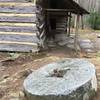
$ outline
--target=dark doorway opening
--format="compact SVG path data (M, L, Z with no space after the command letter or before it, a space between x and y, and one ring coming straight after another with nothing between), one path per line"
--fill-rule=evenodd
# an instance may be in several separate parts
M62 12L57 11L56 13L55 10L60 9L64 9L64 0L48 0L48 5L47 3L48 7L48 8L46 9L50 9L46 11L48 12L47 13L46 17L47 16L46 22L47 20L46 24L47 22L47 38L54 39L55 39L55 35L57 34L56 28L57 30L57 19L58 21L60 17L61 20L61 17L64 18L64 15L63 17L59 14L62 13ZM57 12L58 14L56 14ZM54 10L53 11L53 9L54 9ZM52 10L50 11L49 10ZM62 23L61 22L61 24L62 24Z

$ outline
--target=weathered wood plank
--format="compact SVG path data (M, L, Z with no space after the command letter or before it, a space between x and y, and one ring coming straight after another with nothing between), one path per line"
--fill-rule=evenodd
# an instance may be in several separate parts
M33 33L38 31L37 27L36 26L32 27L19 26L0 26L0 31L5 32L28 32Z
M20 26L33 27L37 25L34 23L23 23L19 22L21 23L11 22L0 22L0 26Z
M36 46L27 45L23 45L19 44L21 45L17 44L1 44L0 42L0 51L10 51L23 52L37 52L38 51L38 47Z
M0 2L32 2L32 0L0 0Z
M19 35L5 34L0 34L0 41L10 41L15 42L13 41L20 42L28 42L35 43L39 43L39 41L37 37L37 36L32 35L34 36L32 36L28 35L30 36L26 35Z
M0 2L0 12L2 13L6 12L4 13L35 13L36 11L36 7L33 5L27 5L25 4L24 6L24 3L13 3L12 5L7 3L8 4L3 3L2 5ZM27 4L28 4L28 3L27 2ZM18 4L19 4L19 5L18 6ZM23 4L23 5L22 6L22 4ZM25 7L25 5L26 5L26 6Z
M23 35L28 36L26 35L31 36L36 36L36 33L32 33L20 32L0 32L0 35L3 35L1 34L6 35Z
M28 16L29 17L36 16L36 14L26 14L20 13L22 14L18 13L17 14L13 13L0 13L0 16L23 16L21 17Z
M0 41L0 44L13 44L24 45L37 46L37 43L24 42L20 42L12 41Z
M34 52L38 51L38 45L39 41L36 35L36 34L38 31L38 30L35 23L36 21L36 7L32 2L31 4L31 0L0 0L0 23L1 21L0 26L0 51L11 51L26 52L30 52L30 51Z
M0 22L21 22L34 23L36 22L36 16L29 17L27 16L0 16ZM8 13L8 15L9 15L9 14Z
M0 2L0 7L1 5L4 6L8 6L6 5L11 6L35 6L35 4L30 2L31 3L27 3L15 2L7 2L3 3L5 2Z

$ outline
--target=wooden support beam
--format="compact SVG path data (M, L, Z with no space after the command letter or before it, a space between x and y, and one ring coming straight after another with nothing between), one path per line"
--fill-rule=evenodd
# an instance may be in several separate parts
M68 36L68 28L67 30L68 24L68 19L69 15L67 11L66 20L66 32Z
M49 12L50 13L57 12L55 13L59 12L63 13L70 12L77 14L78 12L74 9L43 9L43 10Z
M78 55L78 47L77 49L78 45L78 35L79 23L80 15L77 15L76 17L76 21L75 32L74 45L75 50Z
M69 28L68 31L68 36L69 38L70 34L71 29L70 31L71 23L71 17L70 18L69 16L68 25L69 23L68 28ZM69 15L71 16L71 12L69 12Z
M81 15L81 23L82 31L84 28L84 24L83 19L83 15Z

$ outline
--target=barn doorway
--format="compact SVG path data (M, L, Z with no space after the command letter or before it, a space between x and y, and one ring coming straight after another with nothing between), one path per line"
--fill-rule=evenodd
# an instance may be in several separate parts
M67 27L67 12L62 10L64 9L64 1L62 0L48 0L48 5L47 3L48 7L44 10L46 10L46 26L47 24L46 28L47 26L46 38L49 40L55 40L57 34L58 34L66 33Z

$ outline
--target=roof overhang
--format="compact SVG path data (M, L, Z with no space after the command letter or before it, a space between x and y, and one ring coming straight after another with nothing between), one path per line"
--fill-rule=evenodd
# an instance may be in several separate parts
M70 12L76 14L82 15L85 14L89 14L89 12L82 7L74 1L72 0L61 0L61 3L60 2L60 0L55 0L55 3L56 2L59 3L59 6L57 8L53 8L56 9L66 9L66 12ZM42 4L42 5L46 5L42 7L45 9L53 9L51 6L51 8L49 7L49 3L50 1L48 0L41 0ZM54 0L51 0L53 1L54 2Z

